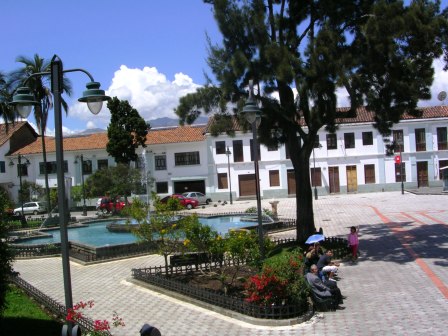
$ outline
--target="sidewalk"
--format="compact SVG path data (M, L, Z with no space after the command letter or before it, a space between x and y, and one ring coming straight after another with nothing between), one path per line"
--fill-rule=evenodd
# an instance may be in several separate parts
M448 316L448 218L447 199L445 195L417 195L409 193L390 192L368 194L323 196L313 203L317 227L322 227L326 236L345 236L352 225L360 225L361 233L360 241L361 257L358 264L342 264L340 272L342 278L338 283L344 295L348 297L345 301L345 310L318 314L308 323L284 327L268 327L256 326L227 317L134 285L127 281L131 275L131 269L162 264L161 256L153 255L87 266L71 262L71 272L74 302L93 299L96 304L91 313L95 319L110 319L114 310L125 319L126 328L112 330L116 335L131 336L136 335L143 324L148 323L157 327L164 336L190 335L194 336L217 335L270 335L419 335L424 334L445 335ZM64 303L61 258L40 259L15 261L14 267L26 281L60 302ZM244 210L254 205L256 201L238 201L233 204L203 209L197 211L229 212ZM295 217L295 198L279 199L279 215L286 217ZM277 236L295 236L295 230L277 234ZM270 208L269 200L263 200L262 207Z

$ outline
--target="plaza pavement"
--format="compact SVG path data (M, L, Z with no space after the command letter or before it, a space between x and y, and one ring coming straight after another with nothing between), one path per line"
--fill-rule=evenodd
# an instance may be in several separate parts
M71 272L74 302L82 300L95 300L95 307L87 314L96 319L110 319L114 310L127 322L124 328L112 329L114 335L138 336L140 328L145 322L156 326L164 336L190 335L195 336L216 335L220 336L257 335L446 335L448 314L448 195L417 195L409 193L388 192L380 193L322 196L313 202L316 226L323 228L325 235L345 237L351 225L360 226L360 242L361 256L358 264L344 263L340 268L341 280L337 283L347 298L344 303L346 309L334 312L318 313L308 322L291 326L275 327L257 326L215 313L130 283L131 269L163 264L160 256L152 255L86 266L71 261ZM64 303L61 258L44 258L40 259L15 261L14 267L25 280L59 302ZM239 201L227 205L197 210L199 212L226 212L243 210L255 205L255 201ZM291 218L295 216L295 198L279 199L279 215ZM283 237L295 236L294 230L275 235ZM262 208L270 208L269 200L262 200Z

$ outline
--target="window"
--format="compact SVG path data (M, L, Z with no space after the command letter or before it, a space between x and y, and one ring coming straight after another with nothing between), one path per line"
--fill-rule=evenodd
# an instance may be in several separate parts
M156 193L168 193L168 182L156 182Z
M154 159L155 161L155 170L166 170L166 155L155 155Z
M106 159L102 159L97 161L98 166L98 170L107 169L108 167L108 160Z
M327 149L330 150L337 149L337 141L336 134L332 133L326 135Z
M406 175L405 164L403 163L399 164L395 163L395 177L396 175L395 181L397 182L401 182L401 181L405 182L406 180ZM402 173L401 170L400 165L401 167L402 165Z
M311 184L312 186L321 187L322 185L321 170L320 166L319 168L311 168L311 172L310 170L311 176Z
M83 160L83 164L82 171L84 175L87 174L92 174L92 161L90 160Z
M141 169L145 167L145 162L143 157L138 157L135 162L135 168L137 169Z
M319 135L316 135L314 143L314 148L320 148L321 146L320 147L320 142Z
M373 133L371 132L362 132L362 141L364 146L373 145Z
M272 145L267 145L267 150L270 151L277 151L278 149L278 144L270 144Z
M0 173L4 173L6 172L6 168L5 161L0 161Z
M225 142L226 141L217 141L215 142L216 148L216 154L224 154L226 153Z
M253 140L254 139L250 139L250 147L251 157L251 161L254 161ZM258 156L258 157L259 162L261 160L260 145L258 144L257 152Z
M57 172L57 165L55 161L51 161L53 162L47 162L47 174L56 174ZM45 175L44 168L45 166L43 162L40 162L39 165L39 173L43 175L44 173ZM68 164L66 160L64 160L64 172L67 173L68 171Z
M375 165L373 164L367 164L365 165L364 166L365 184L370 184L375 183Z
M17 164L17 175L20 176L28 176L28 165L26 164Z
M233 156L234 162L242 162L244 161L243 148L243 144L242 140L234 140L233 143Z
M218 173L218 189L227 189L228 187L227 173Z
M269 173L269 177L270 185L271 187L280 186L280 182L279 171L277 170L270 170Z
M437 130L437 140L438 150L447 150L448 148L447 139L447 127L438 127Z
M443 170L441 170L442 168L447 167L448 167L448 160L439 160L439 180L443 180Z
M404 152L404 143L403 145L404 139L403 134L403 130L393 130L393 142L395 145L394 151L397 152Z
M194 152L189 152L175 153L175 166L176 166L196 165L200 164L199 150Z
M426 149L426 148L425 129L415 129L415 135L416 147L416 151L425 151Z
M344 133L344 145L346 149L353 148L355 148L355 137L354 133Z

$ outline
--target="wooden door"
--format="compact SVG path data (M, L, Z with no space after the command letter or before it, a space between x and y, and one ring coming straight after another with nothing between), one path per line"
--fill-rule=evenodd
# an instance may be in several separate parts
M239 180L239 188L240 196L256 196L256 183L255 174L243 174L245 175L240 175L238 176Z
M356 192L357 190L357 173L356 166L354 165L352 166L348 166L346 167L347 181L347 192Z
M294 170L288 170L287 173L288 194L289 195L295 195L296 193L296 182L294 172Z
M417 162L417 166L418 184L418 188L423 187L428 187L428 165L427 161L419 161L421 162Z
M339 193L340 191L339 173L339 169L336 165L336 167L328 167L329 175L329 183L330 193Z

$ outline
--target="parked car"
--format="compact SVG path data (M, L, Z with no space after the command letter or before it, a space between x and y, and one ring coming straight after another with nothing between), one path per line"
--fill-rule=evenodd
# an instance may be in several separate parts
M197 200L198 200L199 204L208 204L213 201L204 194L200 192L196 192L192 191L193 192L186 192L182 194L185 197L193 198Z
M97 200L97 211L104 213L120 212L126 205L125 201L120 197L115 197L115 203L113 198L106 197L102 197Z
M23 204L23 215L30 214L38 215L37 214L48 212L46 208L45 203L41 202L27 202ZM22 206L19 207L14 209L13 212L16 215L21 215L22 213Z
M195 199L183 196L184 195L178 194L174 194L165 197L160 200L160 202L165 204L167 203L169 199L173 198L178 199L180 204L188 209L196 208L199 204L199 202Z

